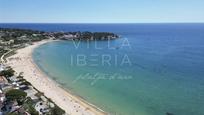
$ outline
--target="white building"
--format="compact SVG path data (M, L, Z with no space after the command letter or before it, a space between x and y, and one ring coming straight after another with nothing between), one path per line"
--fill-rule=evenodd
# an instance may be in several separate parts
M40 115L43 115L47 113L48 111L49 113L49 108L46 102L40 101L37 103L36 103L35 107L36 111L38 111Z
M4 70L4 66L0 64L0 72Z

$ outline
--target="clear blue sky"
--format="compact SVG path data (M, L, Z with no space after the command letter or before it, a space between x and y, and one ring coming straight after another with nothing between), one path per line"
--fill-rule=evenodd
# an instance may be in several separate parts
M145 23L176 22L204 22L204 0L0 0L0 23L7 23L11 22L14 23L30 23L28 22L37 23Z

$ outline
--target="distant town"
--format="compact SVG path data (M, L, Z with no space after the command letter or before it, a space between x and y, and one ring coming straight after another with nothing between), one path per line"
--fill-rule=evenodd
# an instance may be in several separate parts
M39 31L24 29L14 29L4 28L0 28L0 56L1 56L7 52L11 51L10 52L11 55L12 53L12 51L11 50L25 47L33 42L41 41L42 40L46 39L50 39L57 40L55 39L66 40L113 40L119 38L119 35L113 34L115 33L105 32L65 32L49 32ZM9 53L5 55L10 56L9 55ZM5 58L7 56L3 57Z

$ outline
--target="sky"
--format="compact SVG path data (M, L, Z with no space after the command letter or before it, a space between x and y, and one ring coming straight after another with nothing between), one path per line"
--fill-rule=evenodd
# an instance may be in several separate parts
M182 22L180 23L193 22L204 22L204 0L0 0L0 23L175 23Z

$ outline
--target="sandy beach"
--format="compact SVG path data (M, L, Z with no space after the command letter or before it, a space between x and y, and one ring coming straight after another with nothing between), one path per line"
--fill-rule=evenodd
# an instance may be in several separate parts
M32 53L34 49L40 45L41 45L48 42L52 42L52 40L46 40L38 42L37 42L24 48L17 50L15 55L12 56L7 59L7 61L6 65L10 66L18 73L23 72L23 75L25 79L31 83L35 88L44 93L44 95L51 99L59 106L66 111L67 114L74 115L106 115L106 113L101 111L95 107L89 104L84 100L79 97L74 95L69 92L66 91L60 87L57 83L52 80L37 67L33 62L32 57Z

